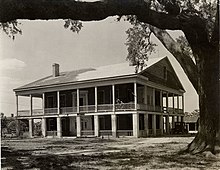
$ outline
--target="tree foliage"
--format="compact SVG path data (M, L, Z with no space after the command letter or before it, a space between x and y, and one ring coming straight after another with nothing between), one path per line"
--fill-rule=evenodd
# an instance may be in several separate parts
M127 31L128 37L126 44L128 45L128 58L132 63L138 67L143 65L148 56L153 50L155 46L150 40L152 32L170 53L175 57L181 66L199 95L200 115L200 130L196 137L188 148L188 152L196 153L204 151L209 148L212 153L216 153L216 147L220 142L219 88L219 5L219 0L106 0L91 2L68 0L57 1L51 0L22 0L12 0L8 1L4 0L0 0L0 22L5 23L9 30L17 28L17 25L10 23L17 19L27 19L31 20L38 19L46 20L51 19L64 19L65 23L64 28L70 28L73 32L77 32L83 27L79 21L91 21L102 20L110 16L127 16L127 20L134 26ZM177 40L173 39L167 30L181 30L185 37L179 37ZM9 31L9 33L16 33L16 31ZM8 27L7 23L12 25Z

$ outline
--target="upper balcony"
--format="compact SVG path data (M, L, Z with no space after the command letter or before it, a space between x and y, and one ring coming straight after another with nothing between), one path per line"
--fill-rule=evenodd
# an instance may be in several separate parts
M110 112L114 111L118 112L129 111L145 111L158 112L172 114L183 114L183 109L169 108L157 106L148 105L144 104L137 104L137 108L135 108L135 104L133 103L123 103L121 104L115 104L115 108L114 110L113 104L107 104L97 105L97 108L95 105L91 105L79 106L78 110L77 107L61 107L59 112L58 113L58 108L53 108L37 109L33 109L32 111L32 115L30 114L30 110L22 110L18 111L18 116L39 116L48 115L67 114L74 114L79 113L83 114L87 113Z

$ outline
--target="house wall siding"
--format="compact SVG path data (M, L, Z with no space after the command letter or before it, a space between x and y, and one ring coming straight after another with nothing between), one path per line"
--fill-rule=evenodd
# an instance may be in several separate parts
M159 62L148 68L142 73L140 74L148 78L150 82L151 81L171 88L179 90L179 89L183 89L183 88L178 79L172 67L168 61L167 59L164 59ZM166 70L167 73L163 72Z

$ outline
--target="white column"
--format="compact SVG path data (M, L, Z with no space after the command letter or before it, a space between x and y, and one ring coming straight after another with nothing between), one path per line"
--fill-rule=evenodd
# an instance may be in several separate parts
M77 113L79 113L80 112L79 105L80 92L78 88L77 91Z
M152 114L152 124L153 136L156 136L156 115L154 114Z
M42 96L42 110L44 116L45 114L45 109L44 111L45 107L45 93L43 93Z
M57 117L57 137L60 138L62 137L62 128L61 121L61 117Z
M57 91L57 114L60 114L60 93L61 92Z
M96 137L100 136L99 135L99 119L98 115L94 115L94 132Z
M146 112L144 115L144 125L146 136L150 135L149 134L149 130L148 123L149 122L148 118L148 114Z
M179 112L179 95L177 95L177 104L178 114Z
M18 95L16 95L16 116L18 117L19 116L18 113L18 108L19 110L18 105Z
M32 138L33 136L33 119L29 119L29 137Z
M163 121L163 115L160 115L160 125L161 135L163 135L163 128L164 130L163 126L164 122Z
M46 130L47 132L46 127L46 118L42 118L41 126L42 134L43 137L46 137Z
M117 119L116 114L112 114L111 116L112 128L112 135L113 137L117 137Z
M140 114L136 113L131 114L133 115L133 136L137 138L139 137L139 115Z
M145 98L146 110L147 110L148 108L147 101L148 103L147 99L148 101L147 96L147 86L143 86L145 87Z
M137 108L137 84L138 83L134 82L134 103L135 111Z
M95 88L95 112L99 111L98 110L98 106L97 93L97 85Z
M33 101L31 93L29 97L30 99L30 116L32 116L33 112Z
M16 116L17 114L16 120L16 135L19 136L20 134L20 123L18 119L17 118L19 116L18 113L18 108L19 110L18 105L18 95L16 95Z
M163 111L163 94L161 89L160 91L160 100L161 112Z
M115 112L115 85L112 85L112 98L113 108L113 112Z
M81 118L78 114L76 117L77 131L77 137L81 137Z
M182 111L184 114L184 93L182 96Z
M155 89L153 87L153 109L155 112Z
M169 134L170 134L170 130L169 121L169 115L167 115L166 118L166 133Z
M167 91L166 96L166 113L168 113L169 103L169 93Z

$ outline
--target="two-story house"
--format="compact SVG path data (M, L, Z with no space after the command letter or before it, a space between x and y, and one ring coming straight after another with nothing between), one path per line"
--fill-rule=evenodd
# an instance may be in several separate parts
M17 108L17 118L20 122L24 119L29 120L29 132L31 137L33 134L33 119L41 119L42 133L43 136L55 136L59 137L66 136L103 136L107 135L115 137L118 136L132 136L136 137L147 136L155 136L170 132L170 128L173 126L175 121L183 121L184 111L184 93L185 91L178 78L168 58L164 57L162 58L150 58L143 70L136 72L135 67L126 63L103 66L95 68L83 69L66 72L59 72L59 64L53 64L52 69L52 74L46 77L15 89ZM19 104L19 97L29 97L29 110L21 110L18 108ZM42 109L33 109L33 98L38 98L42 99Z

